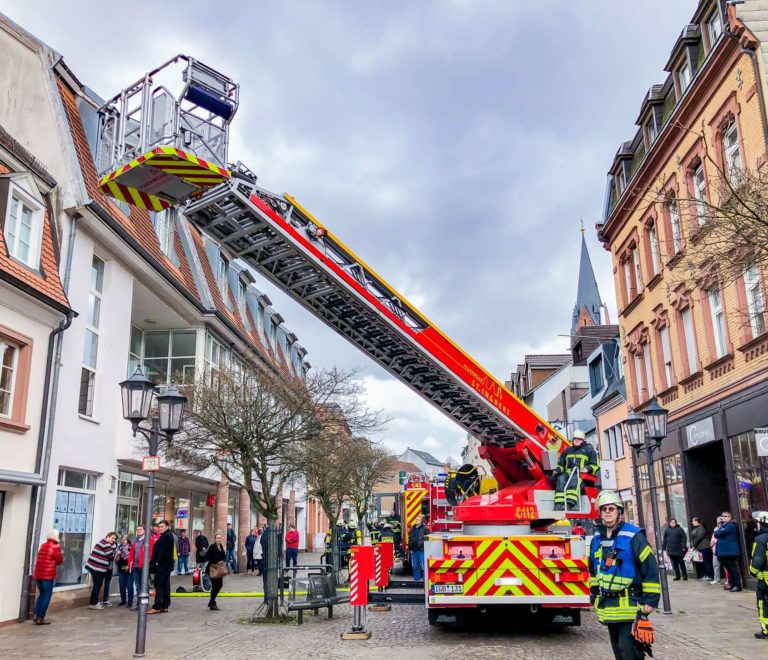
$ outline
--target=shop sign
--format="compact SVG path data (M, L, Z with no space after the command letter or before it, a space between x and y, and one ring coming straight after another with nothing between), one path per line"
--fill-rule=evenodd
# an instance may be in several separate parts
M617 486L615 468L615 462L611 460L600 461L600 466L601 488L606 489L615 490Z
M708 417L686 427L687 448L691 449L713 441L716 439L712 417Z
M768 427L754 428L757 453L758 456L764 457L768 457Z

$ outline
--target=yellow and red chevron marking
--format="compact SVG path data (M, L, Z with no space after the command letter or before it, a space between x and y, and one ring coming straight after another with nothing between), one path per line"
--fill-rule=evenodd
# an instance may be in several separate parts
M569 570L570 569L578 571L581 570L587 570L588 567L587 558L581 559L541 559L541 566L545 568Z
M587 584L578 582L556 582L552 567L545 567L538 554L538 548L534 542L524 539L488 539L477 544L475 558L471 560L429 560L429 569L438 572L445 572L451 570L462 570L463 582L463 596L524 595L543 596L572 595L588 595L589 591ZM495 584L498 578L516 578L521 581L521 585Z
M145 209L158 211L168 207L171 203L157 196L134 187L121 184L119 178L130 171L150 167L167 175L181 179L193 186L203 188L217 185L230 176L229 171L192 154L171 146L159 146L100 178L99 185L102 191L109 195Z
M99 183L100 186L119 177L126 172L145 163L159 169L182 169L201 177L206 176L210 178L217 177L219 182L225 178L231 177L229 171L183 150L170 146L161 146L155 148L112 172L102 177Z
M421 503L428 491L421 489L409 489L405 491L404 505L405 513L405 535L407 544L410 533L411 527L415 524L416 518L421 515Z
M122 185L116 181L110 181L101 186L102 191L108 195L132 205L148 210L161 211L171 206L170 203L158 197L130 187Z

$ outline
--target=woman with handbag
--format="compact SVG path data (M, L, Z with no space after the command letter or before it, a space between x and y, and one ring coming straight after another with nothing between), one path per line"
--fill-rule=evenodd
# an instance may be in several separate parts
M209 576L211 581L211 592L208 607L212 610L219 610L216 601L216 597L221 590L223 585L223 577L227 574L226 559L226 550L223 544L223 538L221 533L215 533L215 543L210 545L207 550L207 559L206 572Z
M705 526L699 517L693 517L691 522L692 526L691 533L691 545L699 555L693 557L694 566L697 578L701 581L710 581L714 579L714 574L712 550L710 546L710 534Z

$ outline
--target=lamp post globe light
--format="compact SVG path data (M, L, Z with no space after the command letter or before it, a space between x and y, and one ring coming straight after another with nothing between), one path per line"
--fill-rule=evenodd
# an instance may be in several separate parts
M146 377L139 366L131 377L120 383L122 399L123 417L131 422L134 438L138 432L148 441L149 457L157 457L160 439L164 439L170 444L175 433L181 430L187 399L179 393L175 385L171 384L165 394L157 395L154 383ZM145 656L147 615L149 607L149 591L150 535L154 494L154 483L155 467L148 475L145 515L145 541L143 545L144 558L141 576L141 589L138 595L138 613L136 642L134 657L141 657ZM157 403L157 412L151 418L150 429L142 428L141 423L149 419L153 398Z
M622 422L623 431L628 443L638 455L645 453L648 474L656 553L659 569L662 601L664 614L671 614L668 583L666 571L664 565L662 537L660 527L660 522L656 492L657 487L653 465L653 453L661 449L661 444L667 433L668 411L659 405L654 397L643 411L643 415L639 415L632 410L626 420ZM638 482L637 491L639 497L640 490Z

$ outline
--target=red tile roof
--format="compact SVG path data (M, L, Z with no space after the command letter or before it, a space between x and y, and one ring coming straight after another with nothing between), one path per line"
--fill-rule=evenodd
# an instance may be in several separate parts
M32 270L14 259L10 256L5 240L4 233L0 231L0 269L8 278L13 283L29 288L45 297L52 305L61 311L70 310L69 302L64 292L59 275L58 255L55 246L50 215L45 209L39 271ZM22 162L26 164L24 158L12 148L11 144L4 139L1 144L10 151ZM6 174L11 173L11 169L0 161L0 173Z

